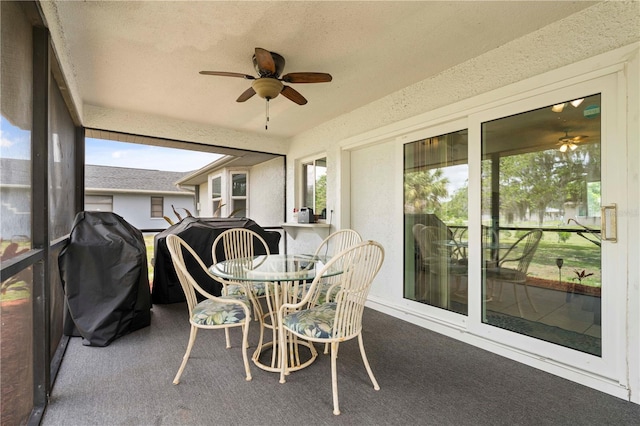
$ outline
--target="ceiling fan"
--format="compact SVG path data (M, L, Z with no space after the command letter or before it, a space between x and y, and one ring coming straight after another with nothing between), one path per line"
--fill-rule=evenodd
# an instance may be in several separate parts
M557 145L560 146L559 151L564 153L569 149L572 151L577 148L577 144L585 140L589 136L582 135L574 136L570 136L566 130L565 135L559 138Z
M257 47L253 56L253 64L258 74L257 78L251 75L232 72L206 71L200 71L200 74L207 75L234 77L242 78L253 81L251 86L237 98L236 102L244 102L256 94L268 101L275 98L280 94L299 105L304 105L308 102L300 93L291 87L282 83L317 83L330 82L332 78L331 74L314 72L301 72L289 73L280 77L285 65L285 60L281 55Z

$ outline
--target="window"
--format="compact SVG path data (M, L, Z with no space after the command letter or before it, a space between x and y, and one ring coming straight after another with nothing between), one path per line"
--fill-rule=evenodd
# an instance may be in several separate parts
M222 176L221 175L211 178L211 197L213 209L213 216L215 217L220 215L220 211L222 207Z
M311 207L315 213L325 219L326 215L326 179L327 163L326 156L312 161L303 163L303 207Z
M84 201L85 207L85 211L92 211L113 212L113 196L107 195L86 195Z
M247 194L247 172L237 172L235 173L231 173L231 197L230 216L239 217L248 217Z
M160 218L164 216L163 209L163 197L151 197L151 217L154 218Z

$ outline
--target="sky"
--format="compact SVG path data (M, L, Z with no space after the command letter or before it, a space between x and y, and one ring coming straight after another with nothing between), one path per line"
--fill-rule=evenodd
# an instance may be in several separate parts
M220 155L201 152L159 147L97 139L87 138L85 160L86 164L133 168L180 172L193 171L199 169L221 157ZM0 117L0 157L4 158L25 159L30 159L30 132L14 126L3 117Z
M217 154L160 147L86 138L85 164L169 171L180 172L185 172L199 169L221 157Z

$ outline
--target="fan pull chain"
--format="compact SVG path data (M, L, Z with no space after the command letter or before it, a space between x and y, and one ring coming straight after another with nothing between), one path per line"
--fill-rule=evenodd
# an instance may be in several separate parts
M269 114L269 98L266 98L266 117L265 126L265 130L268 130Z

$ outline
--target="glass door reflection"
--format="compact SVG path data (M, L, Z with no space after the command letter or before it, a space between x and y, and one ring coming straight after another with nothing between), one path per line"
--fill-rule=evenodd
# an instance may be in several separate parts
M404 196L405 246L404 297L408 299L467 315L467 245L466 234L468 219L468 185L467 130L454 132L409 143L404 146Z
M600 242L601 156L600 94L595 94L488 122L482 123L482 212L483 238L491 244L492 250L483 250L483 321L488 324L595 355L601 356L601 246Z

